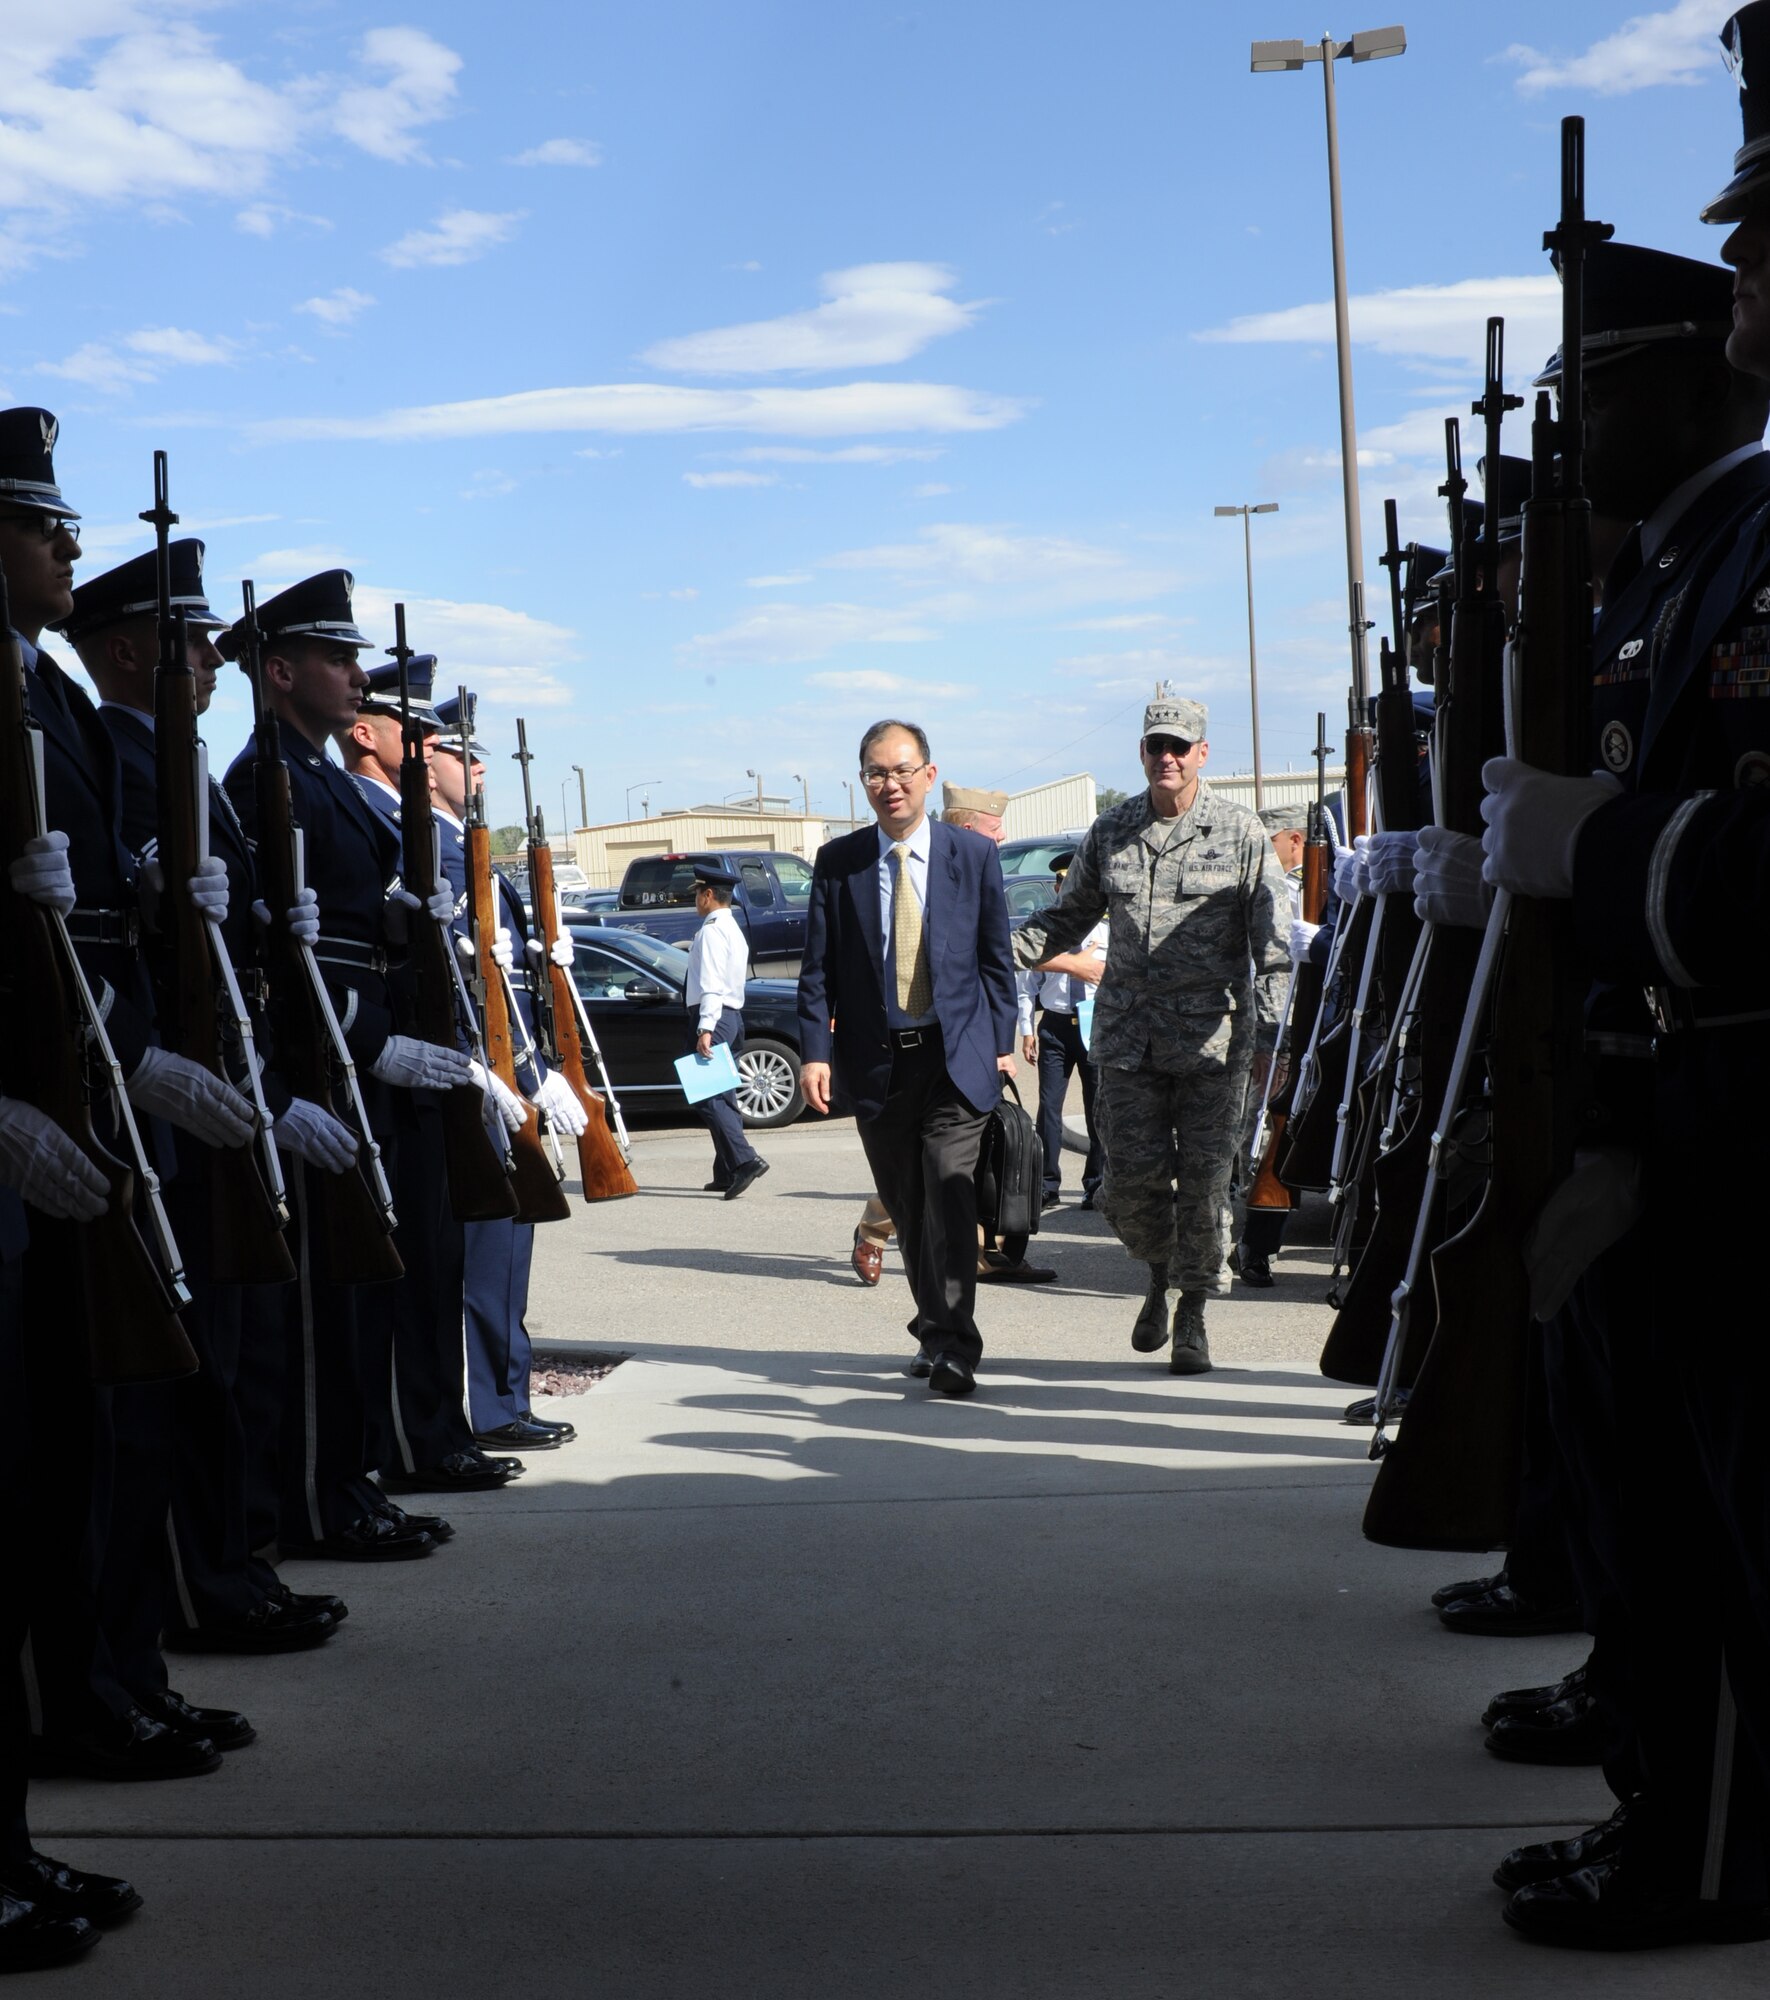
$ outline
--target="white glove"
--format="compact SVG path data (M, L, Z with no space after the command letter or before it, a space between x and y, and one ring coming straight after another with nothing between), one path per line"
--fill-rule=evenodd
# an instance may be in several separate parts
M557 934L549 955L553 964L567 970L573 966L575 959L575 941L568 928L562 927Z
M417 1038L394 1034L369 1066L370 1074L395 1087L445 1090L462 1087L475 1082L472 1062L460 1052Z
M1481 809L1487 828L1482 840L1485 882L1539 900L1565 898L1572 895L1575 852L1579 831L1590 815L1622 793L1621 783L1609 773L1595 772L1584 778L1554 776L1507 756L1484 763L1482 774L1487 790Z
M286 928L297 943L310 946L318 940L321 928L316 892L305 887L298 891L295 903L285 914ZM264 899L257 899L252 906L253 916L268 930L274 919Z
M446 927L451 923L456 911L456 901L453 891L444 884L438 886L427 898L421 899L402 886L393 892L391 900L413 910L424 908L438 925Z
M88 1222L108 1210L108 1180L62 1127L35 1107L18 1099L0 1098L0 1184L15 1189L27 1202L51 1217Z
M159 1116L210 1146L236 1148L248 1143L256 1127L252 1104L237 1090L199 1065L162 1048L149 1047L124 1087L132 1105L152 1116Z
M478 962L478 953L471 937L457 932L454 936L454 948L457 956L468 970L475 968Z
M1395 893L1412 894L1415 882L1417 834L1410 830L1381 832L1370 837L1366 858L1372 893L1379 895Z
M490 955L495 965L510 971L514 966L514 955L512 935L508 928L501 925L497 927Z
M1421 828L1417 840L1414 908L1417 916L1425 922L1450 927L1485 929L1494 894L1482 879L1482 844L1475 838L1436 826Z
M513 1134L521 1129L527 1118L527 1107L524 1099L507 1085L497 1074L475 1061L470 1064L472 1080L486 1096L486 1123L495 1138L500 1136L499 1127Z
M1351 846L1337 849L1334 863L1333 886L1336 898L1342 903L1350 903L1356 896L1370 894L1370 882L1366 865L1366 857L1369 846L1369 836L1360 835L1355 837Z
M534 1102L548 1117L554 1126L575 1142L587 1129L589 1120L586 1110L561 1074L550 1070L542 1079L534 1097Z
M224 924L228 913L229 893L225 863L219 857L211 856L200 864L196 873L188 880L188 892L191 903L204 920Z
M1312 942L1322 927L1299 918L1292 921L1289 936L1289 952L1293 964L1300 966L1307 960Z
M275 1137L280 1147L313 1168L332 1174L343 1174L354 1164L359 1150L355 1134L340 1120L313 1102L296 1097L275 1121Z
M27 839L20 854L9 865L11 887L18 893L67 917L75 907L77 900L71 869L67 858L69 839L63 831L52 832Z

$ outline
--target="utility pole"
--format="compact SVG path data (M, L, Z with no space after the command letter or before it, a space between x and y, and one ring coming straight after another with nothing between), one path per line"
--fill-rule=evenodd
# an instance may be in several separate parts
M1220 505L1213 508L1216 517L1242 516L1244 529L1249 647L1249 665L1255 810L1261 810L1264 805L1257 667L1251 558L1251 516L1256 513L1264 514L1278 511L1278 503L1260 503L1252 505Z
M583 828L588 826L586 779L584 767L575 764L571 767L577 776L580 795L580 812L579 827Z

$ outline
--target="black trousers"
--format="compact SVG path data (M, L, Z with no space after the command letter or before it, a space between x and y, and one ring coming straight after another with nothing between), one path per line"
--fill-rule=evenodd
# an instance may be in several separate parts
M695 1108L711 1133L714 1150L713 1180L721 1187L728 1186L738 1168L759 1157L746 1137L735 1091L701 1101ZM725 1007L713 1032L713 1044L729 1046L734 1061L744 1046L744 1027L741 1011ZM692 1052L698 1044L698 1017L690 1016L687 1049Z
M0 1255L0 1544L10 1552L22 1552L38 1501L27 1484L31 1428L24 1350L21 1261L18 1256ZM0 1583L0 1861L20 1860L31 1851L26 1813L29 1722L21 1658L29 1617L29 1600L16 1553Z
M895 1050L888 1098L875 1118L857 1118L857 1128L877 1189L897 1229L903 1261L916 1305L915 1331L922 1348L933 1358L950 1356L975 1369L983 1349L974 1318L977 1262L977 1211L974 1179L986 1118L961 1095L948 1076L939 1030L926 1030L919 1046Z
M1095 1108L1097 1073L1084 1045L1076 1015L1048 1009L1042 1013L1038 1031L1038 1130L1043 1160L1043 1193L1048 1197L1060 1193L1063 1108L1069 1077L1079 1068L1082 1074L1084 1115L1090 1144L1082 1171L1082 1192L1092 1196L1100 1190L1104 1174L1104 1153L1097 1133Z

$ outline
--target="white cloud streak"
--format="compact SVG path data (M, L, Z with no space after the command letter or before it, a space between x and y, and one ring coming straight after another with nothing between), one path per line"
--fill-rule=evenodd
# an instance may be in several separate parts
M907 695L923 700L953 700L969 698L978 692L973 685L925 681L881 671L860 669L826 671L806 676L806 685L846 693L863 693L894 697Z
M300 439L397 441L543 433L596 432L626 435L736 431L796 437L833 437L872 432L971 432L997 429L1017 421L1028 407L1026 401L938 384L859 382L815 388L712 389L640 383L564 387L385 411L378 415L265 420L250 427L250 435L264 442Z
M326 295L314 297L300 303L294 309L317 319L329 330L339 330L350 325L367 309L377 303L373 296L346 285Z
M1716 0L1683 0L1664 11L1635 16L1576 56L1558 57L1525 44L1512 44L1501 58L1520 67L1514 86L1525 96L1538 96L1555 89L1586 91L1605 96L1620 95L1655 86L1694 86L1723 74L1719 50L1719 31L1731 10Z
M565 166L569 167L592 168L601 164L602 156L601 148L593 142L569 138L553 138L514 156L508 163L521 167Z
M1357 296L1348 305L1353 344L1371 347L1382 353L1425 362L1482 366L1487 318L1496 314L1506 319L1508 354L1525 357L1533 373L1559 338L1560 287L1552 272L1523 276L1466 279L1443 285L1411 287ZM1333 345L1334 322L1332 301L1321 301L1240 317L1223 327L1198 332L1193 338L1208 344L1290 344Z
M424 160L418 134L421 128L445 116L455 97L462 58L423 31L412 27L372 28L363 38L357 53L360 66L378 80L342 90L332 102L331 123L342 136L373 156L398 164Z
M116 393L138 384L153 382L169 366L231 365L238 351L233 341L174 327L142 328L117 340L88 342L59 362L38 363L36 371L108 393Z
M861 645L922 643L939 635L911 612L850 603L837 602L817 605L774 603L760 606L719 631L694 636L678 650L685 663L697 667L752 665L796 665L827 657L832 651Z
M523 217L523 211L497 213L458 209L441 214L431 228L411 231L379 252L384 262L396 268L459 266L476 260L510 237Z
M746 447L726 455L742 462L825 463L889 465L902 462L936 460L945 454L942 447L856 445L829 449L793 446L768 446Z
M713 471L689 471L682 475L685 483L696 489L748 488L773 486L779 483L779 474L736 470L717 470Z
M647 349L642 359L669 372L708 374L807 372L892 365L912 357L933 340L970 327L980 307L943 296L957 283L956 274L938 264L905 262L859 266L826 274L819 283L827 302L807 311L662 341Z

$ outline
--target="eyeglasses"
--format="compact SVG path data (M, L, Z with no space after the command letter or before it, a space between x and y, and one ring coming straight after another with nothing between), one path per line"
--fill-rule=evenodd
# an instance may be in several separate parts
M1143 744L1144 754L1153 760L1159 761L1163 756L1171 755L1178 761L1184 759L1195 746L1191 742L1168 736L1151 736L1145 738Z
M78 543L80 530L78 522L67 517L30 511L0 514L0 521L15 524L34 523L41 539L51 543L64 533L71 539Z
M882 790L889 781L905 786L917 774L928 768L926 762L913 765L902 765L888 769L876 767L864 767L861 773L864 785L869 790Z

